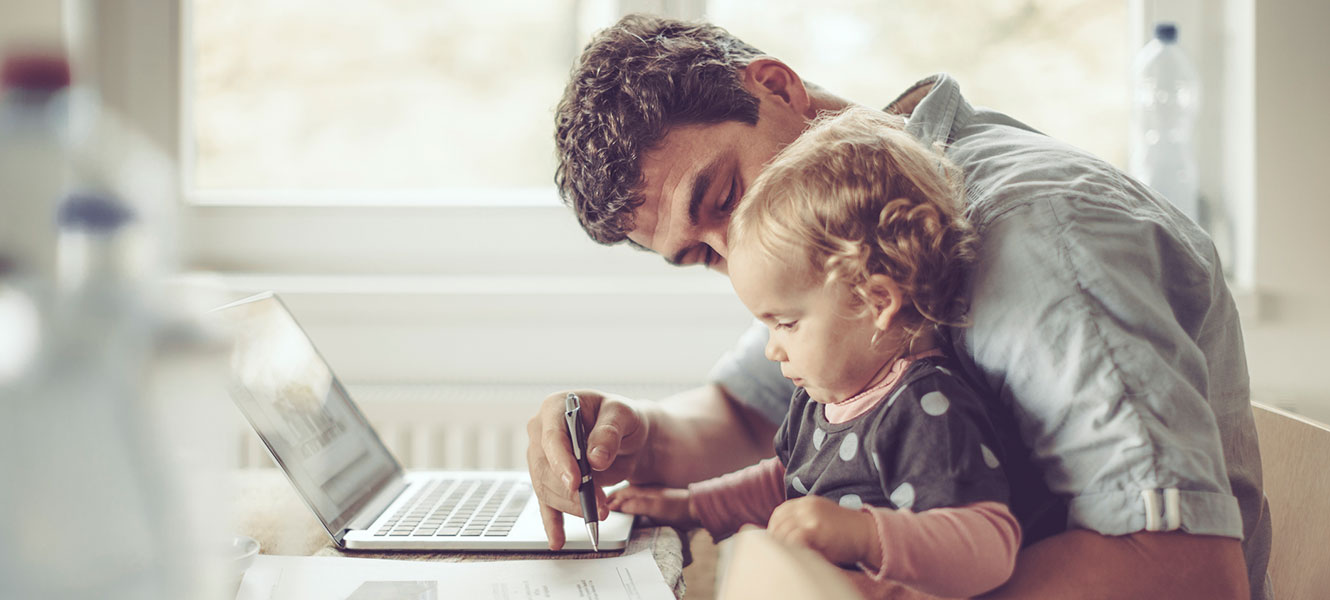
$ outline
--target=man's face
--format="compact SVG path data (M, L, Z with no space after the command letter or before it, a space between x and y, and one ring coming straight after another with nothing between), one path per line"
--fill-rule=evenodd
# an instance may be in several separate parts
M887 359L873 349L874 317L844 284L826 282L823 276L811 272L805 260L778 260L745 243L732 249L730 280L741 301L771 332L764 352L767 358L780 364L782 374L807 391L813 400L822 403L840 402L850 398L882 379L887 371Z
M633 241L661 255L666 261L679 266L699 264L726 274L728 253L727 236L730 215L745 192L767 162L783 147L794 140L806 128L806 118L778 97L756 88L760 102L758 122L754 125L731 121L718 124L681 126L670 131L658 146L641 159L644 202L635 212L635 229L627 236Z

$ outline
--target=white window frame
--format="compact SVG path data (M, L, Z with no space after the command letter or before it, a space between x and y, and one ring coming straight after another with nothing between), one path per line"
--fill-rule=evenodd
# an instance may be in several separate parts
M189 198L182 182L177 210L180 233L179 262L184 270L209 272L232 296L271 288L281 291L342 377L353 382L451 382L584 383L588 381L642 383L700 383L711 365L751 320L722 276L697 269L670 269L657 255L591 243L568 208L557 201L552 185L543 199L530 190L487 192L487 198L443 197L432 192L373 194L371 202L351 194L290 195L284 198L225 198L215 194ZM67 28L88 17L98 35L85 48L72 50L89 62L104 103L179 165L185 159L182 64L188 0L87 0L65 10ZM690 1L643 4L640 8L688 10Z
M433 276L460 273L580 273L593 264L607 276L630 275L665 271L641 268L660 259L620 250L610 254L587 241L553 187L502 189L326 192L284 191L203 191L192 188L190 168L180 172L181 216L189 241L181 250L184 265L220 271L339 275L356 275L372 272ZM108 0L99 4L95 17L103 38L91 53L97 57L103 95L110 106L143 131L183 168L192 164L188 127L190 106L185 51L188 46L189 0ZM619 0L619 12L651 11L699 18L706 0ZM235 231L268 232L236 243ZM453 256L466 256L467 265L448 264ZM373 257L373 269L365 269L366 257ZM560 90L548 90L553 100Z

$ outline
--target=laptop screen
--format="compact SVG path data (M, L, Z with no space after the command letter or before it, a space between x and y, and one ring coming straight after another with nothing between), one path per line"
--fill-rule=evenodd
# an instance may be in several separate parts
M336 536L377 491L395 477L401 477L401 467L377 436L292 315L275 295L267 292L218 309L234 327L235 343L231 358L231 396L330 533Z

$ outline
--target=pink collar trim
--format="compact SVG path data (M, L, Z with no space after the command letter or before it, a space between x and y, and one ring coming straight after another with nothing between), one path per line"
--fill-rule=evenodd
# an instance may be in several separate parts
M891 393L912 362L919 359L936 356L942 356L942 352L936 348L898 359L893 364L886 378L878 384L842 402L824 405L824 416L830 424L838 424L847 422L866 413L875 407Z

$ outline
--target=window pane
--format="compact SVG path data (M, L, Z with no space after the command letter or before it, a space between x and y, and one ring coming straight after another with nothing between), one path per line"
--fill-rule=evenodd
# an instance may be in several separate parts
M449 190L550 188L554 166L552 141L553 107L565 85L569 67L590 33L614 20L612 0L401 0L377 2L358 0L193 0L190 94L193 187L197 190ZM955 74L971 102L1003 110L1045 132L1087 149L1120 165L1125 163L1127 96L1126 2L1117 0L827 0L814 4L793 0L709 0L707 18L791 64L803 76L851 100L879 107L916 79L939 70Z
M400 189L553 187L553 112L579 44L575 0L394 0L197 0L192 4L191 93L194 189L205 190L246 189Z
M849 100L877 107L884 106L906 87L926 75L941 71L954 75L970 103L1001 110L1039 130L1090 151L1120 166L1125 165L1128 109L1127 1L1119 0L825 0L815 3L796 0L709 0L707 17L760 49L790 64L800 75Z

